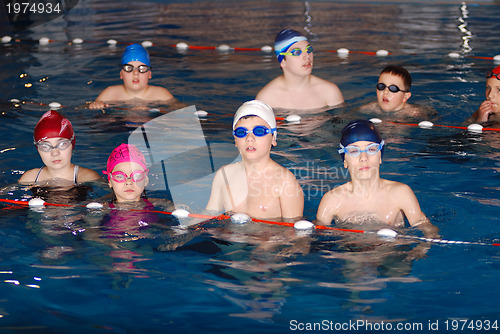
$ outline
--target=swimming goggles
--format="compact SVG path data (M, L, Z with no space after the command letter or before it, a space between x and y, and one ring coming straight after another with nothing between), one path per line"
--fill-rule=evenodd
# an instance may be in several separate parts
M314 50L312 46L310 45L308 45L305 49L305 50L302 50L298 48L294 49L289 52L282 52L278 55L286 55L295 56L299 56L301 55L303 51L307 52L309 54L313 52Z
M248 130L247 128L243 127L239 127L234 130L233 131L233 135L239 138L243 138L247 136L248 133L253 133L255 136L260 137L264 136L270 133L274 133L276 130L276 128L270 129L264 126L254 126L253 130Z
M121 69L126 72L129 73L130 73L137 69L139 72L140 73L146 73L151 70L152 67L145 65L140 65L137 67L132 66L134 65L128 64L123 64L125 65L120 65Z
M410 92L408 91L402 90L396 85L391 85L387 86L386 84L382 83L378 83L376 86L377 90L382 91L383 91L387 88L388 88L390 92L394 93L401 92Z
M352 145L344 147L341 143L340 146L342 147L338 151L339 154L345 153L346 154L354 157L358 156L362 153L365 152L370 155L374 155L382 149L385 143L383 139L380 144L376 143L369 144L366 148L365 150L362 150L357 146Z
M64 151L72 145L72 142L74 137L70 138L72 139L65 139L60 141L54 146L47 142L36 142L34 143L35 145L40 151L45 152L49 152L53 150L54 149L56 149L60 151Z
M144 171L140 170L137 170L132 172L129 177L126 173L125 173L121 171L117 171L110 173L106 172L108 171L103 171L104 174L108 174L112 180L118 183L123 183L127 180L130 179L134 182L139 182L145 179L146 175L149 170Z
M499 76L500 74L500 73L494 73L493 71L489 71L486 76L488 79L492 77L494 77L498 80L500 80Z

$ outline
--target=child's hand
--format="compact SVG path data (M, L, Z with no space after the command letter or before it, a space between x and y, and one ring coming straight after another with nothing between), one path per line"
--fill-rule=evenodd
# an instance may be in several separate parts
M494 113L493 108L492 110L491 102L487 100L486 100L482 102L478 110L477 121L479 123L485 122L488 121L489 116Z
M110 106L102 101L97 100L89 104L89 109L93 109L95 110L100 109L104 109Z

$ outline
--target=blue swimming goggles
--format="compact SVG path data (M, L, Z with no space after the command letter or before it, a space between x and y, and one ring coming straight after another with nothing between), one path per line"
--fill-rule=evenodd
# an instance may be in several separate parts
M345 153L346 154L354 157L358 156L362 153L365 152L370 155L373 155L380 151L383 147L385 143L383 139L380 144L376 143L369 144L366 148L365 150L361 150L358 146L350 145L345 147L341 144L340 143L341 149L337 150L339 154Z
M247 128L243 127L239 127L234 130L233 131L233 135L239 138L243 138L247 136L248 133L253 133L255 136L260 137L264 136L270 133L274 133L276 130L276 128L270 129L264 126L254 126L253 130L248 130Z
M305 50L302 50L298 48L294 49L289 52L282 52L278 54L281 55L286 55L295 56L299 56L301 55L303 51L307 52L309 54L313 52L314 50L312 46L310 45L308 45L305 49Z

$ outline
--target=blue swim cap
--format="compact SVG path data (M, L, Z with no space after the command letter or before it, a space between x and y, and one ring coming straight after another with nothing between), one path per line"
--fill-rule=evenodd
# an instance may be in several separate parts
M376 143L380 144L383 140L379 132L373 123L369 121L365 120L354 120L349 123L343 129L341 133L341 137L340 142L341 146L345 147L355 142L360 141L367 141ZM344 161L345 153L341 153L342 160ZM383 148L382 146L381 154L383 155Z
M150 59L148 51L142 46L138 44L133 44L128 46L125 50L122 55L121 61L121 65L124 65L132 61L139 61L143 63L148 66L150 66Z
M275 53L280 64L285 57L279 54L287 51L289 47L295 43L303 40L307 41L307 38L298 32L294 30L290 29L285 29L280 32L276 37L274 47Z

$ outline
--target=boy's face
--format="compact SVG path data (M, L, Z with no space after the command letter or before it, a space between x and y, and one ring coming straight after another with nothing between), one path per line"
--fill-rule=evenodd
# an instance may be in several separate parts
M116 196L117 202L128 202L139 201L141 195L148 183L148 177L136 182L130 178L131 174L136 171L144 171L142 167L138 163L134 162L123 162L118 164L113 168L113 172L121 171L127 175L127 177L124 182L117 182L110 178L108 183L110 188L112 188Z
M402 90L406 90L402 77L389 73L382 73L379 78L378 83L382 83L386 85L386 88L382 91L376 90L377 95L377 99L379 107L384 111L388 112L393 111L398 111L404 108L406 101L410 98L411 94L410 92L405 92L401 91ZM399 92L393 93L389 91L387 87L391 85L396 85L400 90Z
M130 90L138 91L143 89L147 87L149 79L151 79L152 75L151 70L145 73L140 73L137 67L140 65L146 65L139 61L132 61L127 64L131 65L135 68L131 73L126 72L122 69L120 72L120 77L123 81L126 88Z
M486 99L491 102L491 107L494 113L500 114L500 80L499 80L494 77L492 77L486 80Z
M312 73L314 53L307 53L306 47L310 45L308 41L300 41L293 44L286 52L288 53L295 49L299 49L303 52L298 56L286 55L280 65L282 69L301 75L308 74Z
M235 145L244 159L249 160L256 160L270 156L271 147L277 145L274 135L270 133L260 137L255 135L252 133L247 133L247 135L242 138L234 137ZM270 129L269 124L259 117L255 116L255 117L244 118L239 120L236 124L235 129L239 127L243 127L249 130L253 130L257 126L263 126Z
M381 157L381 152L379 151L372 155L365 152L360 153L358 156L351 156L346 153L344 160L344 167L349 169L349 172L352 180L363 180L370 179L375 176L379 176L379 169L382 162ZM373 142L367 141L358 141L348 145L349 146L356 146L362 150L366 150L368 145L373 144Z

